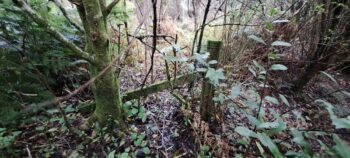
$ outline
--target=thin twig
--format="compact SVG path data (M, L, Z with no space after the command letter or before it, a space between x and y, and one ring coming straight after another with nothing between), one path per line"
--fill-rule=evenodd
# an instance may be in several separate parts
M141 91L144 87L148 77L153 70L154 62L154 57L157 47L156 49L157 43L157 0L152 0L153 8L153 45L151 57L151 64L149 69L143 81L141 87Z
M29 158L33 158L30 150L27 144L26 146L26 150Z

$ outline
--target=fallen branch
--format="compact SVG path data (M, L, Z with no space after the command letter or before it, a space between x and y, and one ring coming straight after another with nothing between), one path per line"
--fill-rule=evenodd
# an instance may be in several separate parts
M182 75L175 78L170 79L170 81L169 80L165 80L158 82L146 87L137 89L126 93L127 94L123 97L123 101L126 101L135 99L146 96L150 94L158 92L171 88L171 85L173 86L177 85L181 85L194 80L198 77L197 73L190 73L192 74ZM170 84L168 83L172 83Z
M239 26L248 26L257 27L262 25L254 24L248 24L234 23L225 23L223 24L213 24L215 25L208 24L209 27L213 27L224 26L234 26L232 25Z

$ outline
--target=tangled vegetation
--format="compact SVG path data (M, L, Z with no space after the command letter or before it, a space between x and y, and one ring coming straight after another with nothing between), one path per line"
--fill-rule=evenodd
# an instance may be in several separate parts
M324 157L346 158L350 153L350 14L350 0L270 0L247 1L242 0L40 0L1 0L0 8L0 157L106 157L110 158L151 157L299 157L307 158Z

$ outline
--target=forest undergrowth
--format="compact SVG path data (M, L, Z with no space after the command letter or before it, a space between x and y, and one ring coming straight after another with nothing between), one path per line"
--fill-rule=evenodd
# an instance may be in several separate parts
M163 157L211 158L248 157L300 157L304 158L333 157L345 158L350 156L350 77L349 73L350 27L350 1L320 0L265 1L195 0L173 2L162 0L139 1L135 0L5 0L0 3L0 157L67 157L71 158L90 157L124 158Z

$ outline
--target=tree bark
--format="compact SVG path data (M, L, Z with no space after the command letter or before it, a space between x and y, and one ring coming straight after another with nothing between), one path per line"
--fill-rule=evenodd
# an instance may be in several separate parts
M87 43L86 50L95 60L91 67L90 73L91 77L95 76L107 66L111 62L112 54L109 50L109 40L105 17L103 14L102 5L99 0L83 0L82 2L85 13L80 13L85 15L86 19L81 21L86 22L84 25L88 30L86 39ZM86 128L92 123L96 121L100 123L100 125L106 125L108 119L116 120L121 128L125 127L124 121L122 115L121 107L122 103L120 95L120 90L118 78L115 74L113 69L109 69L105 74L96 80L92 87L92 89L95 98L96 108L92 116L88 120L85 125Z
M340 47L340 43L346 41L349 37L349 24L348 26L349 17L345 15L348 15L348 11L342 7L337 6L337 1L333 0L320 0L319 4L325 4L327 10L319 16L319 23L316 24L320 26L319 35L319 40L317 44L315 52L313 52L313 57L309 60L313 61L306 68L304 73L294 83L293 91L300 92L320 71L324 71L328 68L330 64L334 64L335 60L339 54ZM349 1L342 2L346 5L350 3ZM335 33L328 31L330 30L334 31ZM329 37L329 39L325 39L324 37Z

